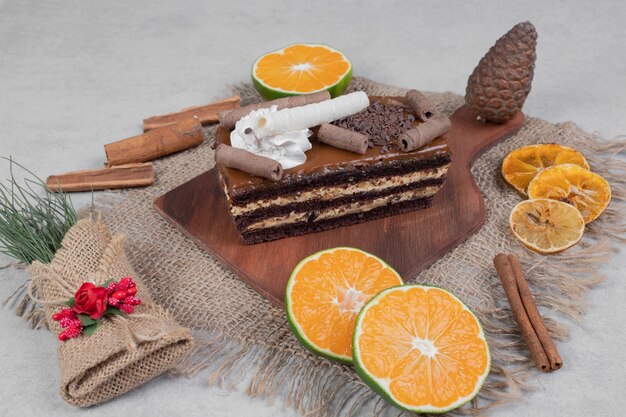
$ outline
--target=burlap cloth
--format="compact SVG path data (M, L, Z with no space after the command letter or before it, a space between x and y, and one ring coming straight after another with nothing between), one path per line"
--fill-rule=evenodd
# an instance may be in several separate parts
M456 413L477 413L510 398L522 395L528 387L524 379L535 371L510 312L491 261L495 254L504 251L519 255L538 303L546 313L548 329L557 340L563 340L568 333L561 317L577 318L584 312L584 293L602 279L597 269L612 255L612 242L624 229L618 205L625 195L625 164L611 157L624 146L615 142L607 143L569 123L553 124L534 118L529 118L518 134L490 150L474 164L473 171L486 202L487 221L481 230L416 277L404 277L406 281L433 284L447 288L465 300L477 313L485 326L493 356L492 372L477 398ZM141 275L155 300L171 311L180 323L194 329L201 346L182 371L189 374L207 367L209 382L244 389L251 397L280 398L303 413L318 415L346 415L361 411L397 411L385 403L359 380L350 366L343 366L315 356L301 347L289 330L284 311L272 305L158 215L152 205L155 198L209 169L213 164L213 151L210 146L215 137L215 126L205 130L209 139L199 147L155 162L158 180L152 187L128 191L110 200L104 210L105 221L112 230L128 235L127 252L134 267ZM509 231L508 215L520 198L501 178L499 171L501 160L507 152L520 146L539 142L555 142L573 146L585 154L593 170L608 179L613 189L613 202L601 218L589 226L582 243L560 255L541 256L522 248ZM362 90L373 95L405 94L403 89L383 85L358 77L351 82L350 90ZM449 115L464 102L462 97L451 93L427 94L445 114ZM239 88L244 105L260 99L248 84Z
M63 302L72 296L84 281L94 281L99 285L110 279L118 280L126 276L132 277L137 285L137 296L143 301L131 315L102 319L95 333L90 336L83 335L58 344L58 357L61 376L61 397L71 404L84 407L104 402L130 390L179 364L193 347L191 332L180 326L171 315L153 302L147 289L126 258L122 235L111 236L105 225L89 219L80 221L69 231L51 263L45 264L36 261L27 269L31 276L30 295L42 305L47 325L54 334L58 335L62 330L58 323L51 319L51 315L64 306Z

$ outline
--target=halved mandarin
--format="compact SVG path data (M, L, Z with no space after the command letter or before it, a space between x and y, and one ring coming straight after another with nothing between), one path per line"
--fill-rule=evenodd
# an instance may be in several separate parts
M384 290L365 305L358 317L354 334L353 353L355 368L365 383L391 403L402 409L419 413L441 413L458 407L470 400L478 393L490 370L490 353L483 329L478 319L466 305L450 292L440 288L421 285L405 285Z
M297 265L289 279L286 291L286 309L290 325L296 336L305 347L315 353L336 360L348 363L352 361L352 338L356 317L364 304L382 290L403 283L399 274L384 262L375 256L355 248L338 247L319 252L306 258Z
M599 217L606 209L611 199L611 188L607 181L599 175L573 164L563 164L544 169L532 180L528 187L528 194L530 198L547 198L569 203L578 209L587 224Z
M548 254L562 251L576 244L583 236L585 225L584 219L578 210L573 206L564 202L548 199L529 199L521 202L515 206L510 215L509 222L512 232L525 246L539 253Z
M545 168L556 165L563 164L572 164L577 165L588 170L589 166L585 158L581 153L574 149L566 146L555 144L536 144L515 149L506 156L503 161L501 171L505 180L521 194L526 196L528 185L538 172Z
M316 44L294 44L279 50L268 53L258 58L253 65L252 72L252 79L255 86L261 95L268 100L292 95L305 94L328 90L332 97L339 96L347 87L352 77L352 65L345 55L329 46Z

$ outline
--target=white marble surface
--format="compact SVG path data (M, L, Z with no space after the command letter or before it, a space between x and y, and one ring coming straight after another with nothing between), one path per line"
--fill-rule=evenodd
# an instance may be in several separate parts
M11 155L43 177L53 173L101 166L104 161L103 143L139 133L142 118L221 98L229 92L226 85L248 80L251 62L262 52L300 41L329 43L350 56L356 73L387 83L427 90L463 93L469 72L495 40L517 22L531 19L540 34L534 87L525 107L526 113L555 122L571 120L608 138L626 132L626 28L626 6L620 1L493 2L478 0L463 2L384 2L376 1L254 2L193 0L185 2L146 0L96 2L87 0L0 0L0 155ZM32 331L5 306L0 311L0 416L126 415L249 416L296 415L279 402L269 406L239 393L207 388L203 380L160 378L108 404L82 411L66 405L58 396L59 376L55 355L56 340L44 331ZM623 416L626 380L626 340L624 320L626 316L626 261L622 252L603 268L609 278L589 295L589 311L581 323L573 324L570 341L559 345L567 367L557 373L537 376L538 391L491 413L495 416ZM4 298L27 277L23 271L7 269L0 271L0 298ZM7 178L7 164L0 162L0 178ZM87 204L89 197L76 195L76 205Z

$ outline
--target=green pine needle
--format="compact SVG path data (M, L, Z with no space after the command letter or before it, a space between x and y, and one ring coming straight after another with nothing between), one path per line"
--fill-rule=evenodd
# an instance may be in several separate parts
M11 158L1 157L9 162L10 174L9 184L0 183L0 252L4 253L25 263L31 263L35 260L45 263L51 262L66 233L77 222L77 214L68 195L62 192L53 193L43 181L25 167L15 162ZM15 167L20 168L32 177L24 179L23 184L18 183L13 172Z

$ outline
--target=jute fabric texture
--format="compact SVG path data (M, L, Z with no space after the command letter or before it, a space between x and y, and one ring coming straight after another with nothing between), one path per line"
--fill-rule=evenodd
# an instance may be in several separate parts
M613 253L613 245L624 231L621 215L625 193L625 165L617 154L623 149L623 143L605 141L578 128L572 123L555 124L529 117L518 134L491 149L476 161L472 170L486 203L487 219L482 229L416 277L404 277L406 281L438 285L453 291L475 311L485 327L493 358L492 371L478 397L454 413L479 414L500 403L522 395L530 388L525 379L535 371L510 310L492 263L495 254L502 251L516 254L521 261L552 336L558 341L568 337L565 317L578 319L585 311L585 293L602 279L598 269ZM243 390L250 396L269 399L280 398L303 414L331 416L365 413L399 413L360 381L352 368L317 357L301 347L289 330L284 311L273 306L157 214L152 205L156 198L212 167L215 126L205 129L207 140L198 147L155 162L158 180L153 186L110 195L107 199L100 199L104 220L111 230L127 237L126 252L133 267L140 275L155 301L170 311L181 324L193 329L199 346L179 370L188 375L200 372L212 383ZM511 234L508 225L509 213L520 198L503 180L499 172L502 159L510 150L529 143L562 143L576 148L585 154L593 170L606 178L613 186L613 202L601 218L588 226L583 242L560 255L541 256L522 247ZM402 95L406 90L355 77L349 90L362 90L372 95ZM449 93L427 93L439 109L449 116L463 104L463 97ZM250 84L237 87L244 105L261 100Z
M112 236L104 224L85 218L73 226L65 237L51 264L35 262L27 268L31 278L29 290L31 301L37 301L42 307L47 326L55 335L63 330L50 316L64 306L64 301L71 297L84 281L92 281L96 284L102 284L111 278L116 281L127 276L132 277L137 286L137 295L142 301L133 314L100 319L95 333L90 336L82 335L58 344L58 359L61 376L61 397L71 404L84 407L104 402L128 391L178 365L193 348L192 332L178 324L170 314L153 302L147 289L126 258L123 237L119 235Z

